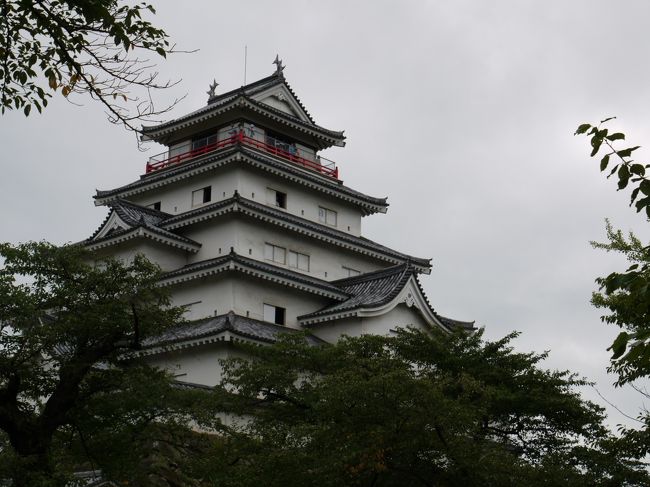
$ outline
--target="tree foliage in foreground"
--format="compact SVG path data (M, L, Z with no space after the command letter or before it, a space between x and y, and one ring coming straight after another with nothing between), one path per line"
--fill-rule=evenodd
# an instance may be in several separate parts
M619 231L614 230L608 222L607 229L608 243L593 243L596 248L621 253L631 263L624 272L615 272L597 280L601 291L594 294L592 302L597 307L609 310L609 314L602 316L605 322L615 324L622 329L610 348L612 352L611 370L619 375L618 385L622 385L643 377L650 377L650 249L631 233L627 238ZM575 133L589 135L592 148L591 157L596 156L604 147L605 153L600 160L600 171L608 171L608 177L616 176L619 191L632 186L630 206L634 205L637 211L646 213L650 218L650 179L645 175L650 165L637 163L630 157L640 146L634 146L621 149L615 147L616 143L625 139L625 135L619 132L611 133L603 125L611 119L605 119L599 125L581 124Z
M650 394L634 385L634 381L650 378L650 246L643 244L631 231L626 237L620 230L616 230L607 222L607 243L591 242L594 247L610 252L616 252L628 259L629 265L624 272L613 272L596 280L601 289L592 296L593 305L608 312L601 317L604 322L617 325L621 330L609 349L612 353L609 370L618 375L617 386L630 384L648 399ZM638 163L630 157L640 146L619 148L615 145L626 139L622 132L610 133L605 124L612 119L608 118L597 124L581 124L575 132L590 137L592 158L605 150L600 161L600 171L608 171L608 178L615 176L619 191L631 187L630 206L634 206L637 212L644 212L650 219L650 178L646 175L650 165ZM650 414L645 409L638 417L640 424L638 429L625 428L622 433L629 446L639 455L650 454Z
M146 3L134 3L121 0L41 0L37 1L5 0L0 5L0 104L3 113L7 110L22 110L26 116L34 109L40 112L47 106L49 97L58 90L66 98L75 93L89 95L103 105L111 121L136 131L135 121L149 119L167 111L172 107L156 109L150 91L170 87L170 82L159 82L153 64L145 57L149 55L164 57L173 50L166 33L145 19L146 15L155 13L154 7Z
M138 463L152 443L186 428L187 414L195 400L189 392L174 388L168 375L147 365L131 353L140 349L143 340L159 333L178 322L182 309L171 307L166 293L157 284L159 269L140 256L128 265L111 259L89 264L89 255L78 247L57 247L43 242L15 246L0 244L0 256L4 262L0 270L0 440L0 479L12 478L14 486L66 486L73 470L101 468L114 479L137 477Z
M515 353L510 344L515 334L493 342L483 340L482 334L431 335L414 331L399 331L395 337L369 336L345 338L335 345L307 346L301 336L291 336L272 346L247 349L253 359L232 359L224 363L224 389L235 392L230 411L247 419L216 445L212 454L195 459L194 470L210 485L231 486L267 485L272 486L456 486L479 485L491 486L648 485L650 479L642 464L625 454L603 425L603 409L581 398L576 388L586 383L567 371L546 371L539 366L546 354Z

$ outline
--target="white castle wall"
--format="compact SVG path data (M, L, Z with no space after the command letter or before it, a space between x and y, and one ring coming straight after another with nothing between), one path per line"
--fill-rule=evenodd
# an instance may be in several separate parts
M180 381L209 386L216 386L221 380L223 371L218 361L228 358L245 356L228 342L218 342L177 350L165 351L164 353L148 356L146 361L151 365L168 371Z
M208 175L204 174L173 183L130 197L130 201L143 206L147 206L159 201L161 202L161 211L172 214L184 213L192 209L191 192L208 186L212 187L212 202L219 201L233 196L234 192L239 186L240 171L231 167L216 170Z
M429 326L418 311L413 307L409 307L402 303L398 305L390 311L382 315L378 316L358 318L349 318L327 323L314 325L309 328L316 336L328 342L333 343L337 341L341 335L354 336L360 336L364 334L386 335L390 335L392 330L409 327L424 330L429 329Z
M310 256L310 271L303 273L329 281L349 277L343 266L363 272L367 272L390 266L390 263L369 257L289 231L284 231L276 226L248 218L240 220L221 217L189 227L184 231L185 236L203 244L199 252L188 257L188 262L196 262L228 254L231 245L238 254L265 262L265 243L276 245ZM276 262L272 264L289 269L287 264L283 265ZM301 273L298 269L291 269Z
M150 240L137 239L125 242L121 244L109 247L108 249L102 249L95 252L98 257L109 256L127 262L132 261L136 254L143 254L151 261L159 265L164 272L170 271L186 265L187 261L187 255L186 251L179 249L175 249L166 245Z
M361 235L361 211L354 206L345 204L336 198L330 197L316 190L310 190L281 178L231 165L207 174L202 174L130 197L130 201L140 205L147 206L160 201L162 211L172 214L179 214L192 209L191 192L211 185L212 203L232 197L236 189L244 197L263 204L270 204L267 200L267 187L287 194L287 212L315 222L319 222L319 205L337 212L337 229L357 236Z
M331 301L326 298L317 296L263 280L249 278L241 274L225 272L214 276L198 279L175 285L171 289L171 296L174 305L190 305L184 318L192 320L219 315L232 311L239 315L263 321L263 304L268 304L282 307L286 309L286 326L300 328L296 317L322 308Z

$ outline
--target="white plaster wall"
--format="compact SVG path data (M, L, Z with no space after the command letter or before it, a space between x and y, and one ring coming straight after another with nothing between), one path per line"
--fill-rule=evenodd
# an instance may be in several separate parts
M222 369L218 361L228 358L245 356L237 348L226 342L219 342L208 344L175 351L168 351L160 354L147 357L146 361L151 365L169 371L180 381L210 386L214 386L220 383L222 376Z
M129 198L132 202L143 206L147 206L159 201L161 202L161 211L173 214L183 213L193 209L191 198L192 192L211 185L211 203L232 197L239 184L240 170L231 166L220 168L207 174L199 175L136 195Z
M309 329L315 336L329 343L336 343L342 335L355 336L360 336L362 333L362 320L358 318L348 318L328 323L323 323L310 326Z
M337 212L337 226L332 227L359 237L361 233L361 221L362 215L360 210L352 205L347 204L338 199L324 194L318 191L309 189L281 178L267 174L255 172L242 168L239 191L242 196L267 205L266 187L287 193L287 212L315 222L319 222L318 208L321 206Z
M310 190L279 177L241 167L229 165L206 174L202 174L130 197L130 201L140 205L147 206L160 201L162 211L172 214L179 214L192 209L191 200L192 191L209 186L213 187L211 203L232 197L236 189L244 197L265 204L271 204L267 199L267 187L287 194L287 212L319 223L319 205L337 212L337 229L357 236L361 235L361 211L353 205L347 204L338 199L314 190Z
M406 328L410 327L423 330L428 330L429 326L418 311L413 307L407 307L405 304L401 303L388 312L380 316L357 318L349 318L335 321L331 323L323 323L311 326L309 329L318 337L328 342L333 343L337 341L342 335L355 336L360 336L363 334L388 335L397 328Z
M277 245L293 251L310 255L310 269L308 273L291 267L292 270L330 281L349 276L343 266L363 272L368 272L387 267L391 264L299 234L284 230L276 226L248 218L237 219L228 217L220 217L200 225L189 227L184 235L201 243L202 247L199 252L188 257L188 262L196 262L217 257L228 253L232 245L238 254L265 262L265 243ZM273 264L289 269L288 262L284 265L273 262Z
M172 286L170 292L173 305L178 306L187 306L184 317L189 320L194 320L214 316L218 314L224 314L234 309L233 284L232 279L226 278L226 273L219 276L209 277L194 280Z
M320 309L331 302L328 298L322 297L265 281L255 280L251 278L242 277L234 280L233 285L234 306L233 311L238 314L263 321L263 303L286 308L286 326L293 328L301 329L302 327L298 324L297 317Z
M401 303L387 313L379 316L362 318L362 332L365 334L386 335L397 328L407 328L409 327L421 330L428 330L430 327L426 322L418 310L414 307L408 307L405 303Z
M263 103L279 110L292 116L297 116L297 115L286 101L283 101L274 96L269 96L260 101Z
M99 250L95 253L99 257L110 256L125 262L131 262L136 254L143 254L152 262L157 264L164 271L170 271L183 266L187 263L187 252L183 250L174 248L148 239L135 239L104 249Z
M192 320L215 316L215 311L220 315L233 311L239 315L256 319L263 320L263 303L286 308L286 326L294 328L301 328L296 317L322 308L331 302L328 298L317 296L278 284L251 278L241 274L226 271L216 275L203 278L172 286L170 292L173 305L187 305L193 302L186 312L186 318Z
M229 253L231 247L237 247L238 252L239 250L237 243L239 230L239 222L235 219L228 216L223 216L197 224L191 226L181 230L185 236L202 244L201 248L196 254L192 254L188 259L188 263L197 262L218 257Z

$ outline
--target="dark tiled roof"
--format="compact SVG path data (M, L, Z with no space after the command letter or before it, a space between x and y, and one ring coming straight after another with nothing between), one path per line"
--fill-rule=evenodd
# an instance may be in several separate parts
M197 247L201 247L201 244L193 240L169 231L159 226L161 222L172 215L153 209L144 207L121 199L117 199L108 204L112 211L107 216L100 226L84 243L88 245L102 242L128 234L139 228L143 228L162 237ZM107 222L112 212L115 212L125 224L130 226L124 229L111 232L100 238L95 238L99 233Z
M257 167L264 168L276 174L284 174L297 179L305 186L316 188L333 196L358 204L363 207L372 207L366 210L367 214L384 209L388 206L386 198L378 198L367 195L352 189L335 180L316 174L312 174L298 167L254 151L245 147L235 147L210 154L204 157L199 157L195 161L177 165L164 170L158 171L142 176L138 180L123 186L109 190L97 190L94 199L102 199L114 197L118 198L121 194L130 192L148 185L163 186L166 180L175 177L184 177L188 173L203 166L219 161L226 163L236 162L231 156L238 152L244 154Z
M306 109L293 90L283 77L274 74L268 77L211 98L206 106L172 120L153 126L143 126L142 130L144 135L156 138L155 133L161 131L167 131L175 125L189 121L194 118L204 116L213 111L224 108L229 104L238 100L244 100L254 106L269 112L280 118L321 133L326 136L341 141L345 139L343 132L330 130L316 124L314 120ZM309 121L307 122L288 114L269 105L254 100L252 96L265 90L283 84L291 94Z
M119 217L124 221L130 225L133 226L143 223L146 225L157 226L163 220L171 216L172 215L154 209L141 206L123 199L118 199L109 203L108 206L116 211Z
M476 330L475 324L474 320L470 322L457 320L438 315L439 319L450 329L462 329L468 331L472 331Z
M139 226L111 232L100 238L89 239L83 242L83 244L91 246L97 244L113 239L128 235L132 233L137 232L140 227L152 233L164 238L194 247L200 248L201 244L191 239L160 228L143 225L139 225Z
M168 280L197 272L208 270L215 268L219 268L229 263L233 263L237 264L243 268L273 276L295 284L298 287L307 287L320 290L323 293L331 298L340 300L347 299L347 295L345 291L327 281L304 274L286 269L270 264L246 257L240 255L231 250L229 254L216 258L189 264L183 267L165 274L160 278L163 283Z
M163 237L200 247L200 243L168 230L169 226L173 230L181 226L183 220L189 220L206 213L227 209L231 211L249 211L283 221L317 235L323 235L336 240L387 256L394 260L411 262L421 270L427 271L430 267L430 260L416 257L401 253L362 237L358 237L306 219L293 215L272 207L242 197L236 192L234 197L191 210L181 214L173 215L149 208L144 207L121 199L114 200L108 204L130 228L112 232L100 238L96 237L108 220L110 213L99 228L84 243L89 244L98 243L128 234L135 228L142 227Z
M324 316L351 313L358 310L376 308L387 304L397 297L412 276L429 310L447 330L460 329L471 331L475 330L474 322L467 322L444 317L435 312L422 288L417 276L417 272L408 262L396 266L340 280L331 282L350 295L351 297L345 301L327 306L321 310L298 317L300 321L307 321Z
M230 91L223 94L217 95L208 101L208 105L216 104L220 104L230 100L239 94L250 96L254 96L256 94L278 85L284 85L292 95L312 124L316 123L296 94L283 76L278 76L277 73L273 73L272 75L236 89Z
M299 320L303 320L331 314L366 308L374 308L388 303L397 296L411 276L415 275L416 271L410 264L406 263L388 268L331 282L352 297L343 302L334 304L312 313L298 317Z
M282 333L295 333L299 331L291 328L237 315L231 311L229 313L210 318L189 322L175 327L156 337L146 339L143 343L144 348L156 347L213 336L228 331L240 337L268 343L274 343ZM308 336L307 340L310 344L317 345L325 342L313 336Z
M147 174L141 175L139 179L125 185L109 190L96 190L95 199L113 196L117 197L118 194L150 184L161 183L156 186L162 186L164 181L170 177L179 175L213 160L217 158L225 158L232 155L237 152L238 148L234 146L231 148L214 153L207 156L198 158L192 162L188 163L170 166L168 169L157 171Z
M259 203L243 197L236 191L234 197L177 215L171 216L160 222L163 228L167 227L178 228L183 221L192 219L200 215L216 211L229 207L237 207L240 212L242 208L286 222L319 235L325 235L333 239L337 240L394 258L399 261L409 261L422 268L428 269L431 265L430 260L407 255L391 249L363 237L357 237L348 233L293 215L273 207Z

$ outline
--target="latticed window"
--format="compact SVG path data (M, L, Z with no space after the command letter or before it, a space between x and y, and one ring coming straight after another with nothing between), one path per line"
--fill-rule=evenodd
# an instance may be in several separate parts
M309 271L310 265L310 257L309 255L293 251L289 251L288 259L288 263L289 267L290 267L305 271Z
M276 263L285 264L286 262L286 249L283 247L277 246L269 243L265 243L265 259Z

